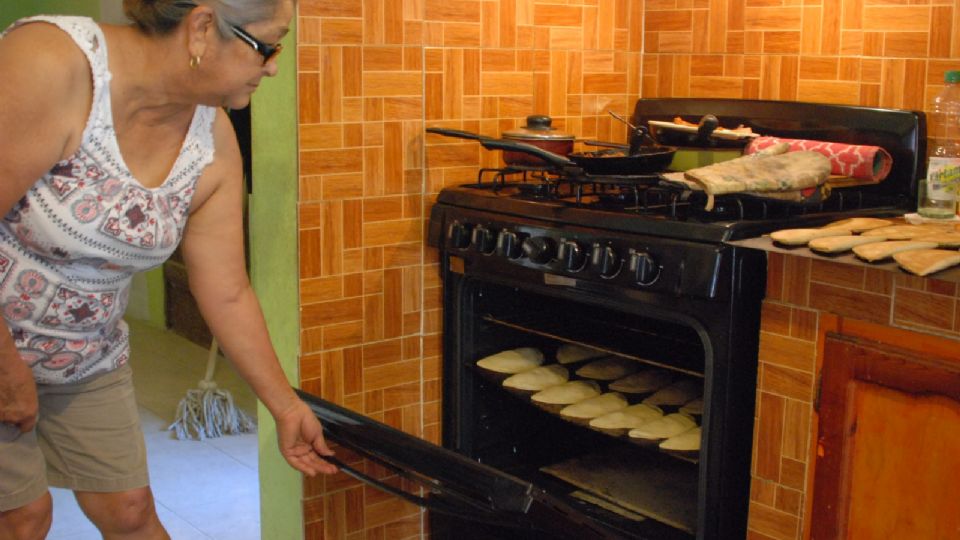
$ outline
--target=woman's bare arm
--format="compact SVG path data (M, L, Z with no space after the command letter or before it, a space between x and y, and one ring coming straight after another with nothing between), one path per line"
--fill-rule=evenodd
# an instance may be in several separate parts
M71 153L79 143L92 94L89 70L82 54L65 33L47 24L29 24L12 31L0 41L0 128L0 215L6 215L40 177L58 161ZM37 406L36 389L31 371L21 359L5 321L0 318L0 422L14 424L22 431L29 431L36 422Z
M293 391L276 357L258 301L248 280L243 249L243 183L239 151L227 116L220 110L215 131L216 147L216 161L207 168L201 181L207 184L197 192L203 199L198 201L189 219L182 245L191 290L204 318L224 352L277 421L281 452L293 467L307 474L334 472L335 468L319 457L331 453L324 442L319 422Z

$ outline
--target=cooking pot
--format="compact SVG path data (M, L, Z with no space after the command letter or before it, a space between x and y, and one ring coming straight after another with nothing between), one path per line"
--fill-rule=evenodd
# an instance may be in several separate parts
M505 131L500 135L504 139L529 144L547 151L564 156L570 154L573 150L575 135L558 131L552 127L552 119L545 115L531 115L526 117L526 122L522 127ZM529 165L544 165L544 160L526 153L505 150L503 157L506 164Z

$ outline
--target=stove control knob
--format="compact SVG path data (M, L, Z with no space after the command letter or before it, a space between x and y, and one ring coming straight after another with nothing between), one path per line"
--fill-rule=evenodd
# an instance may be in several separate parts
M526 238L522 243L521 248L524 254L533 262L539 264L544 264L554 259L557 252L556 243L551 238L538 236Z
M612 246L598 243L594 243L591 255L591 265L598 269L601 277L608 278L613 278L620 272L622 265L622 261L619 255Z
M519 259L523 254L521 247L522 240L518 234L513 232L504 230L500 232L497 240L496 249L497 253L510 259Z
M587 253L580 244L573 240L562 239L558 249L557 257L568 271L575 272L582 270L587 262Z
M479 225L473 229L472 234L471 241L475 249L482 254L492 254L496 247L496 238L493 232L489 228Z
M661 268L650 254L644 251L639 251L631 248L628 266L629 270L633 275L636 283L642 286L648 286L653 284L660 276L660 272Z
M470 237L471 227L467 224L457 221L453 221L448 228L448 239L451 246L458 249L465 249L469 246L471 238Z

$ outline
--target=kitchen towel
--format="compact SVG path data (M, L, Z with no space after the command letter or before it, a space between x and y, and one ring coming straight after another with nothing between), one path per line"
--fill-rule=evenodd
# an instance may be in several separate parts
M892 166L892 157L886 150L878 146L856 145L824 141L797 139L786 139L774 137L760 136L751 141L745 150L744 154L751 154L781 143L788 143L791 151L812 151L820 153L829 159L831 164L831 174L879 183L889 174Z

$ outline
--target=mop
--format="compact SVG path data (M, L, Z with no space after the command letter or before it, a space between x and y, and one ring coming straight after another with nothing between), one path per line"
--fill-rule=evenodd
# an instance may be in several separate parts
M252 432L256 427L254 420L236 406L230 392L225 389L218 389L213 377L218 353L217 339L213 339L209 351L205 377L199 383L199 388L187 390L187 395L179 402L175 419L168 429L174 431L177 438L181 440L188 439L201 440L218 437L225 435Z

